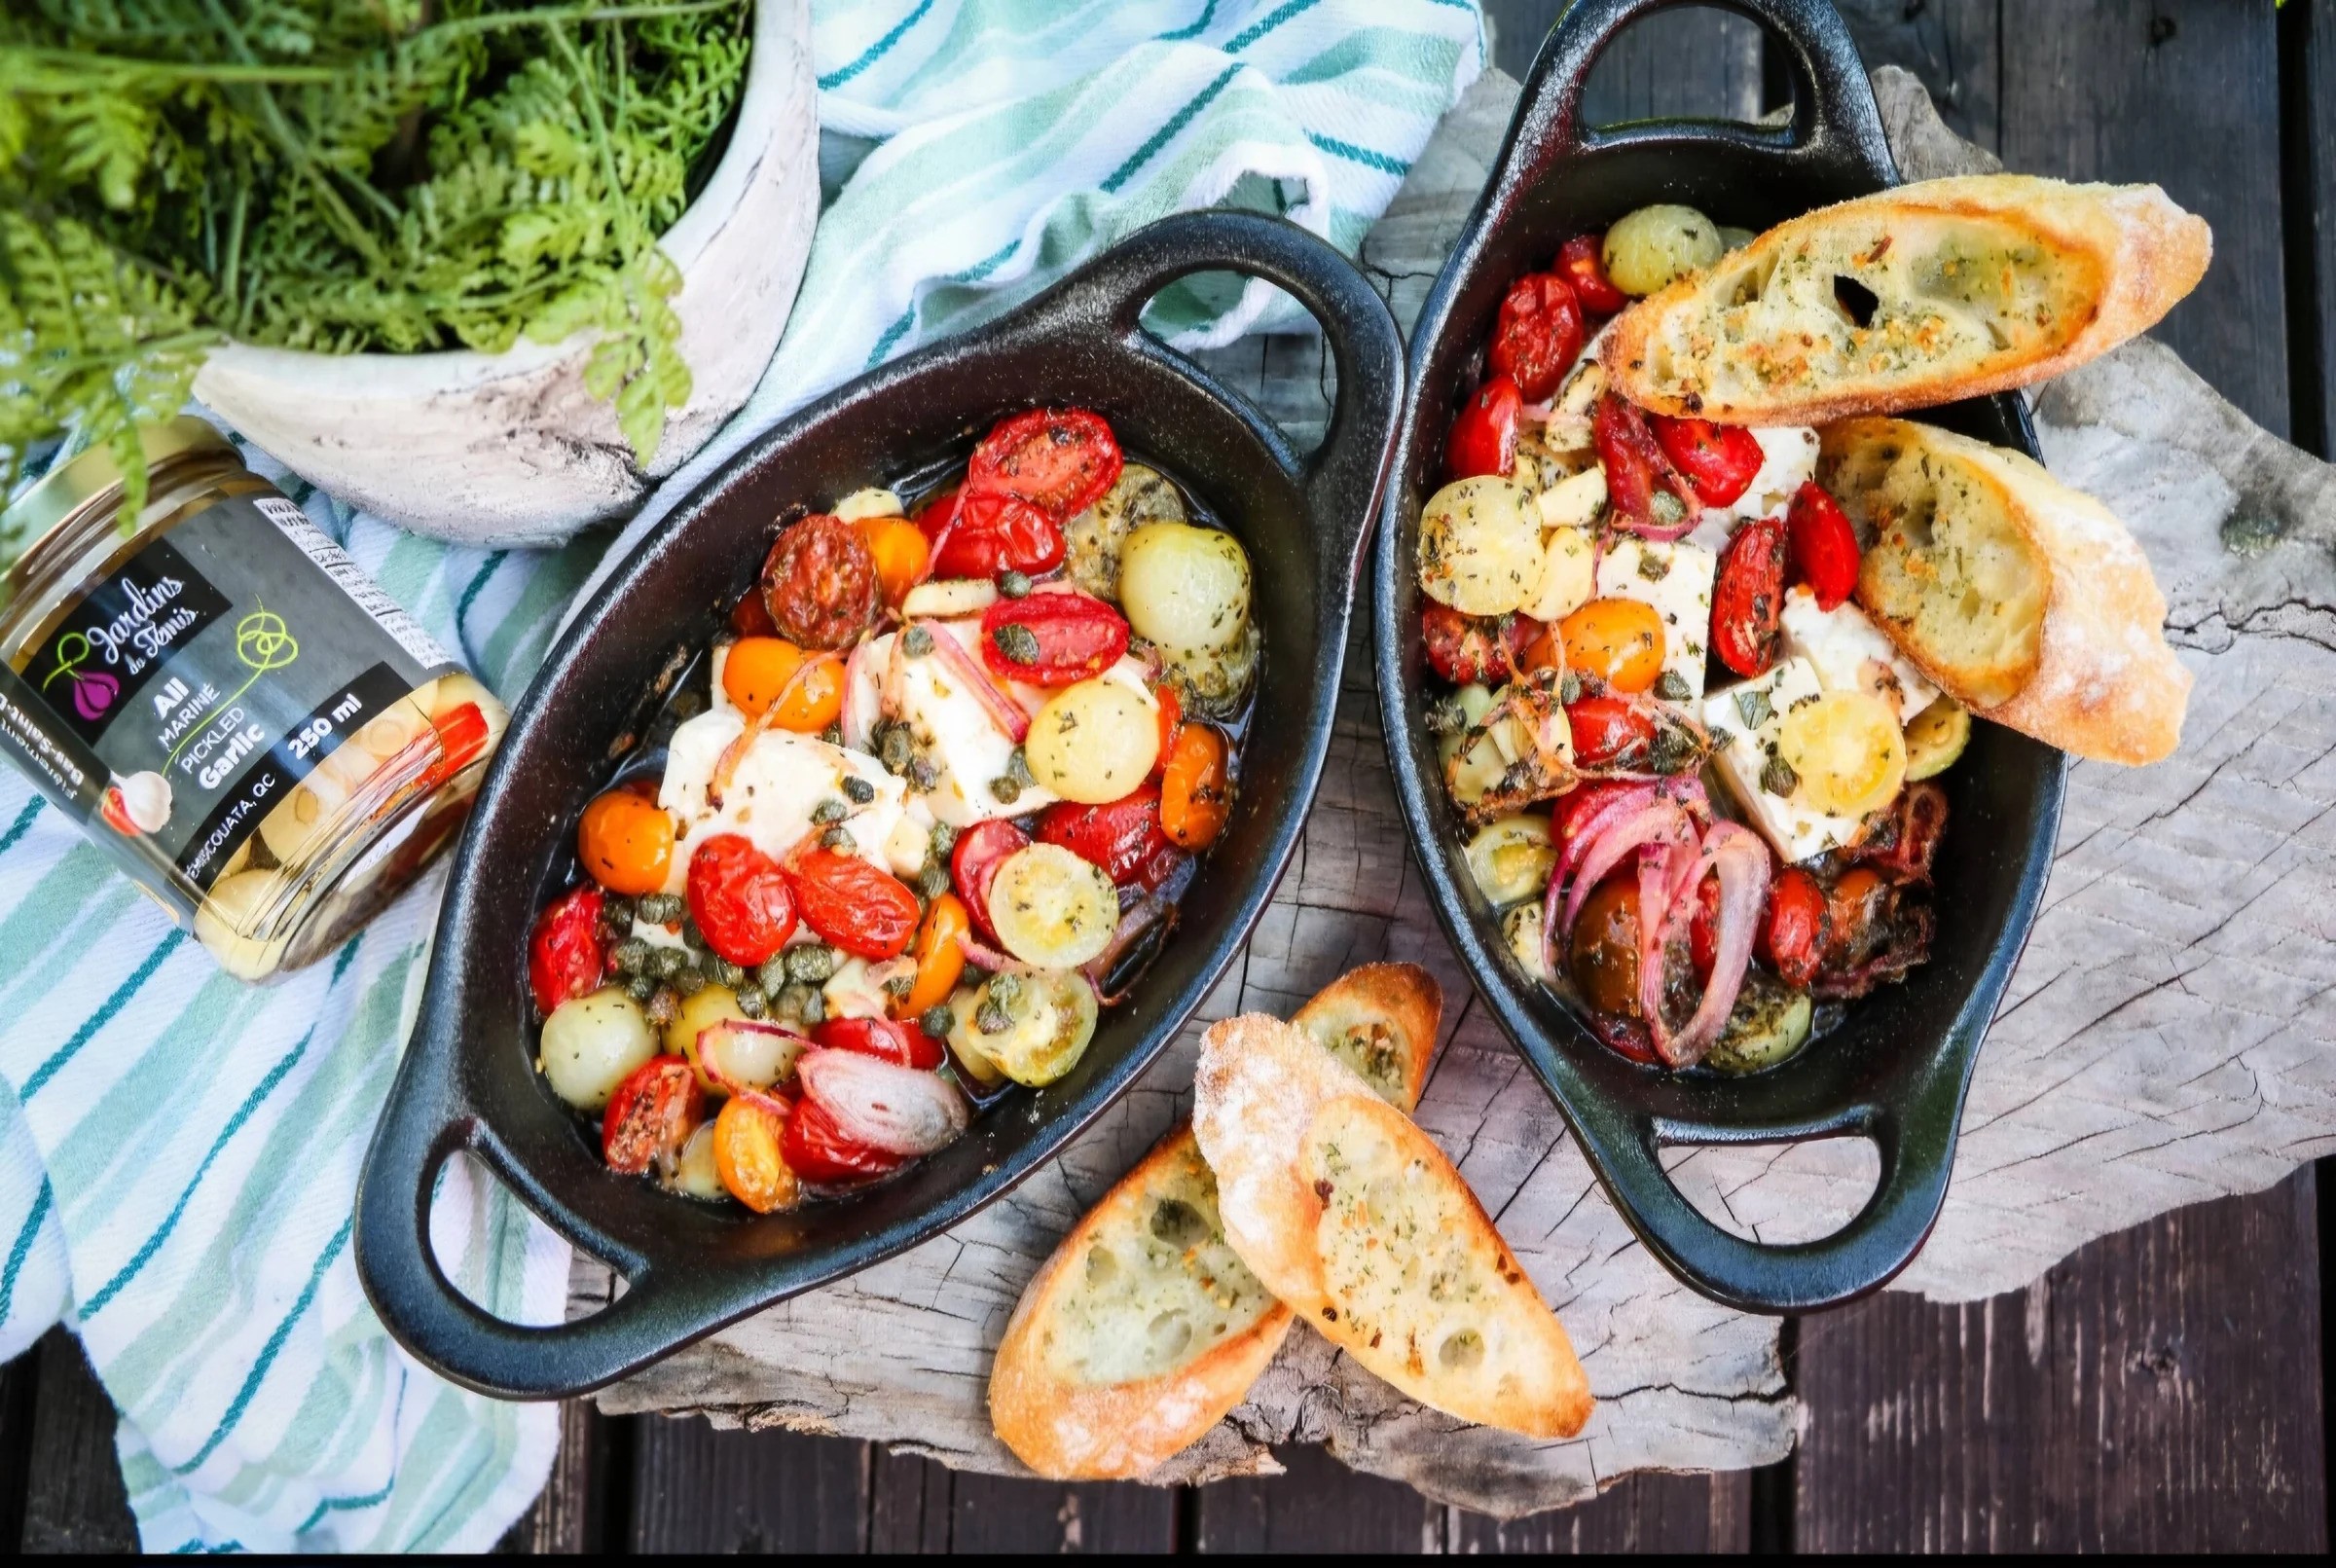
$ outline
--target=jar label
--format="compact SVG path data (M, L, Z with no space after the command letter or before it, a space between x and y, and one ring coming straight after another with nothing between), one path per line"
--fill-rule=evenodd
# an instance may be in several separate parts
M267 493L221 498L152 539L82 589L10 680L0 680L0 748L78 820L101 819L150 870L165 866L206 892L301 783L352 744L359 766L337 765L317 803L325 810L361 791L377 772L410 748L433 744L426 714L403 699L455 665L443 649L287 498ZM170 887L169 902L191 916L189 890Z

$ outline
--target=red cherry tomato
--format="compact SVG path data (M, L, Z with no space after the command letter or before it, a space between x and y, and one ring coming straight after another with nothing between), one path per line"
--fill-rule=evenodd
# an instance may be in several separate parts
M1430 666L1442 677L1457 684L1479 682L1495 687L1514 677L1523 667L1526 651L1544 633L1543 623L1521 614L1491 618L1470 616L1443 605L1431 603L1422 612L1424 654Z
M1569 281L1583 310L1592 314L1611 315L1623 310L1628 303L1627 297L1612 282L1606 273L1602 257L1603 237L1585 235L1567 240L1558 252L1555 270Z
M936 1070L945 1058L944 1048L913 1021L883 1018L829 1018L814 1029L812 1038L818 1046L848 1050L922 1071Z
M1786 518L1794 578L1811 589L1821 609L1830 611L1847 600L1857 585L1860 567L1860 552L1854 529L1836 500L1814 481L1803 483L1791 502Z
M1686 520L1692 488L1676 471L1649 426L1644 413L1610 391L1601 398L1593 419L1593 442L1607 480L1609 502L1617 516L1631 523L1674 527Z
M1655 734L1653 720L1624 698L1607 695L1585 696L1566 708L1576 763L1585 767L1600 766L1651 746Z
M1500 306L1487 363L1493 374L1513 377L1525 401L1540 402L1551 396L1580 352L1584 337L1581 308L1569 283L1556 273L1529 273L1512 283Z
M572 889L544 909L534 925L529 946L529 981L537 1007L547 1016L566 1001L599 989L606 972L606 956L600 930L603 899L599 888L588 885Z
M962 831L950 858L952 880L976 929L993 944L997 938L988 915L988 895L999 866L1006 857L1031 843L1028 835L1010 820L992 820Z
M1716 965L1717 957L1716 924L1720 897L1719 884L1716 875L1707 875L1697 887L1697 904L1690 923L1689 941L1691 963L1699 976L1707 980Z
M1446 477L1452 481L1486 475L1509 475L1515 467L1518 421L1523 399L1515 379L1499 374L1484 383L1470 397L1450 427L1446 455Z
M715 954L735 965L752 968L780 951L798 925L795 900L781 865L741 834L721 833L704 840L692 855L687 875L688 909Z
M1043 510L1018 496L1004 492L974 492L967 489L924 511L916 520L931 547L931 576L938 578L986 578L1009 567L1035 576L1053 570L1063 560L1067 544L1060 528Z
M1553 835L1560 852L1580 836L1589 819L1614 798L1642 787L1639 784L1629 781L1591 781L1584 784L1560 798L1553 809Z
M1047 807L1040 820L1037 836L1040 842L1062 846L1104 871L1116 884L1127 884L1167 840L1160 820L1161 787L1148 782L1117 802L1087 806L1063 802Z
M1066 521L1100 498L1117 481L1123 466L1123 456L1108 421L1089 411L1035 409L1001 421L987 434L971 456L964 487L967 492L994 492L1014 494L1059 521Z
M906 951L921 919L914 893L888 872L860 857L815 847L795 854L785 869L803 921L823 940L850 953L872 960L887 960Z
M997 676L1047 686L1067 685L1101 675L1126 654L1131 633L1125 618L1110 604L1085 593L1050 592L1000 600L983 613L981 650L988 670Z
M1784 583L1785 537L1782 520L1767 519L1746 525L1731 539L1720 560L1714 590L1711 647L1727 668L1743 676L1764 675L1773 662L1777 652Z
M1785 868L1771 884L1768 910L1759 937L1759 955L1788 986L1806 990L1815 976L1826 948L1827 894L1811 873L1798 866Z
M1129 880L1149 892L1157 892L1186 867L1193 859L1192 853L1171 842L1163 840L1133 872Z
M646 1172L654 1161L675 1156L704 1117L705 1099L695 1072L683 1057L663 1054L641 1065L617 1087L602 1117L603 1159L611 1170L634 1176Z
M768 616L782 637L806 648L826 650L849 647L873 619L878 602L879 581L872 553L861 530L836 517L821 514L806 517L784 530L766 558L761 573L761 591Z
M797 1101L787 1120L781 1148L785 1164L802 1179L820 1184L840 1184L888 1174L901 1163L898 1157L846 1139L823 1108L809 1098Z
M1749 429L1694 419L1673 419L1650 414L1649 421L1658 443L1674 467L1686 477L1698 499L1706 506L1725 506L1741 497L1766 460L1765 455Z

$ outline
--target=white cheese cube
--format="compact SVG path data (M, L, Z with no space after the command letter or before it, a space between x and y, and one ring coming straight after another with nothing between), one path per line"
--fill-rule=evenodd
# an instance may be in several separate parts
M1846 601L1831 611L1821 610L1811 590L1797 585L1787 592L1780 617L1787 654L1809 662L1824 692L1864 691L1883 700L1904 725L1938 698L1939 691L1854 603Z
M1798 863L1856 842L1864 826L1863 819L1815 811L1794 798L1770 792L1762 781L1776 751L1785 715L1796 707L1818 698L1822 690L1815 670L1806 658L1786 657L1766 675L1714 692L1703 703L1704 721L1718 747L1712 764L1751 824L1766 836L1786 863Z
M1035 785L1025 785L1011 802L1000 800L990 787L993 781L1006 775L1016 744L992 717L983 698L965 687L955 663L929 655L902 658L896 704L887 716L907 724L913 744L939 773L934 787L922 793L923 804L935 820L961 828L991 819L1022 815L1056 801L1057 795ZM953 635L979 668L979 620L940 623L935 635Z
M1634 599L1656 609L1664 627L1663 670L1684 681L1691 699L1702 696L1717 558L1709 551L1686 542L1660 543L1615 534L1597 567L1596 585L1598 597Z
M876 1018L885 1016L891 998L884 988L887 981L915 974L916 963L912 957L906 955L877 964L854 955L845 959L821 989L825 1016L836 1018Z
M722 757L747 729L744 717L734 710L708 711L679 725L671 742L658 800L675 820L677 839L666 892L685 893L688 859L698 844L717 832L741 833L768 856L781 860L814 830L813 813L823 803L841 803L846 815L836 823L852 835L858 856L886 867L886 847L902 816L905 786L871 756L785 730L760 731L735 764L718 802L711 798L713 777ZM870 799L855 803L844 790L847 777L867 784Z
M1807 427L1775 427L1750 431L1764 453L1764 463L1744 492L1727 507L1719 509L1733 519L1747 520L1778 516L1785 511L1801 486L1814 477L1820 442L1816 431Z

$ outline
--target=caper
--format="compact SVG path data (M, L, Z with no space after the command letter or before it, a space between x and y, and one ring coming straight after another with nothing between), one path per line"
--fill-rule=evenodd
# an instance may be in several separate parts
M959 830L953 825L943 822L936 822L931 833L930 840L933 856L938 858L946 858L952 852L959 836Z
M695 966L684 966L674 975L670 983L681 997L690 997L702 990L710 983L705 973Z
M1011 1016L993 1000L982 1003L975 1012L974 1026L980 1033L993 1035L1004 1033L1011 1025Z
M909 766L912 754L911 739L904 727L894 724L884 728L878 743L878 756L888 771L896 775L903 773Z
M843 781L842 787L846 795L853 803L864 805L873 801L877 792L872 783L856 775L847 775Z
M951 888L951 877L948 869L937 861L930 861L917 873L916 892L927 900L935 899Z
M640 896L637 905L640 918L652 924L666 925L679 921L686 913L686 902L680 894L653 893Z
M648 943L638 938L630 938L616 944L611 954L618 973L629 977L639 973L647 962L651 951Z
M822 848L832 852L850 854L857 850L857 842L848 829L840 825L828 827L821 835L820 841Z
M823 1020L825 1015L823 994L810 985L789 984L782 994L781 1007L807 1027L815 1026Z
M953 1010L945 1003L937 1003L920 1015L919 1024L924 1033L935 1039L944 1039L955 1026L956 1020Z
M680 934L684 947L695 953L703 954L709 950L710 945L703 931L693 919L684 919Z
M992 633L992 639L1001 655L1010 663L1023 666L1035 665L1040 658L1040 650L1036 635L1028 626L1009 622L1001 625Z
M912 657L921 657L933 652L933 640L931 633L922 625L912 625L902 635L902 647L904 652Z
M635 1002L647 1003L658 989L655 980L646 975L635 975L626 984L627 993Z
M1559 689L1560 705L1570 707L1581 698L1582 691L1582 682L1578 673L1568 669L1563 675Z
M669 947L658 947L653 951L647 966L649 972L661 979L669 979L679 972L687 964L687 956L680 948Z
M763 992L757 987L747 985L737 989L735 995L736 1004L743 1015L750 1019L758 1019L764 1016L767 1009L767 1003Z
M820 984L832 977L838 966L836 951L831 947L818 943L805 943L788 949L785 955L785 972L789 981Z
M617 894L605 894L602 901L602 923L615 930L622 930L630 927L635 917L635 905L632 899Z
M915 984L915 977L912 973L896 975L885 981L882 988L888 996L896 1002L905 999L913 989Z
M1003 804L1010 804L1019 799L1023 786L1008 775L993 779L989 784L989 790L996 799Z
M916 756L909 763L907 774L910 783L915 789L922 793L933 790L939 783L939 769L926 757Z
M784 988L786 978L786 955L783 952L768 958L753 970L754 982L767 992L775 994Z
M734 990L746 983L748 971L739 965L715 956L711 959L709 966L712 978L717 982Z
M1023 986L1020 977L1010 972L1002 972L993 977L989 986L989 995L992 1000L1008 1009L1015 1009L1023 999Z
M1781 755L1772 755L1764 767L1760 781L1763 791L1781 797L1790 797L1796 790L1800 782L1797 772Z
M1004 598L1015 600L1026 598L1032 591L1033 585L1030 577L1021 571L1009 567L1000 572L997 577L997 588Z
M1659 675L1654 688L1656 695L1667 701L1684 702L1692 698L1692 690L1684 676L1675 671L1665 670Z
M818 802L811 815L811 820L816 824L825 825L840 822L849 815L849 809L843 801L831 797Z
M1029 767L1025 749L1019 746L1010 752L1007 767L1007 776L1024 788L1035 786L1036 780Z

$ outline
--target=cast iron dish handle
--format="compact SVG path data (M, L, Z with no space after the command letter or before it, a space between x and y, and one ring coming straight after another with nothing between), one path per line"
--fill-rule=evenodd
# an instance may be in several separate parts
M603 1385L638 1366L645 1323L666 1339L675 1317L695 1318L701 1332L738 1315L733 1291L705 1287L686 1270L668 1272L566 1211L502 1147L454 1074L441 1067L412 1093L392 1093L368 1164L355 1239L374 1304L410 1349L457 1383L502 1397L545 1397ZM1375 514L1407 380L1401 334L1386 305L1350 262L1317 237L1280 218L1218 211L1179 215L1150 225L1016 310L1013 325L1033 338L1150 357L1226 396L1196 366L1140 327L1141 311L1159 289L1194 272L1232 270L1261 278L1295 295L1320 321L1336 364L1339 390L1329 432L1311 463L1302 466L1309 509L1332 520L1326 546L1354 581ZM530 1210L625 1277L626 1294L591 1317L550 1327L519 1326L494 1318L464 1297L446 1277L427 1239L434 1185L448 1158L464 1149L482 1159ZM458 1021L434 1017L434 986L416 1033L459 1036Z

